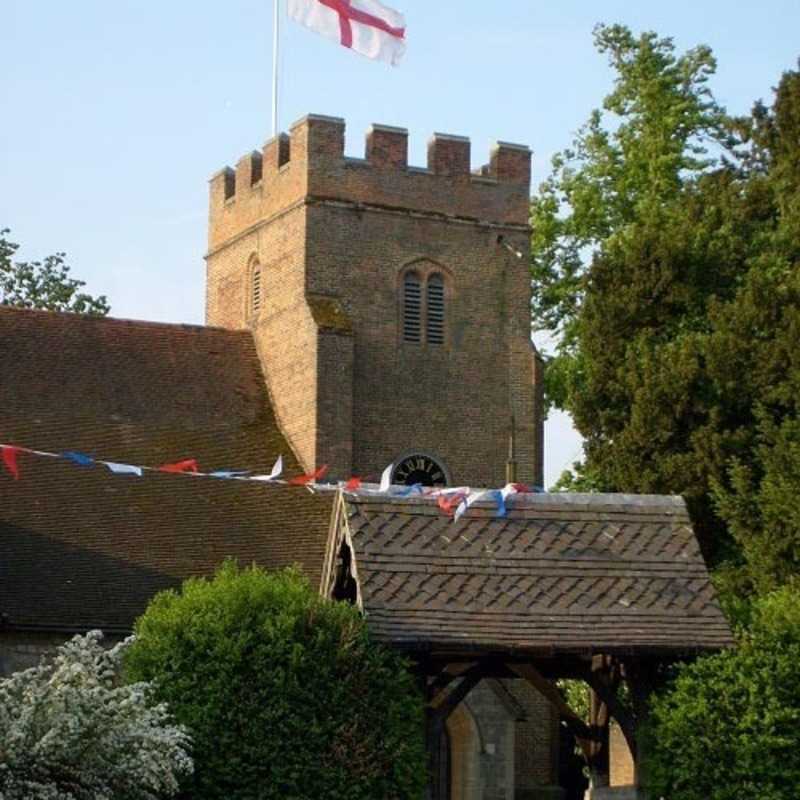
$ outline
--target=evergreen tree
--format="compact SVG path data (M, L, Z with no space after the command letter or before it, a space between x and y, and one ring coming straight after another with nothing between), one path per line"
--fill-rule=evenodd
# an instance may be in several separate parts
M711 332L706 349L708 369L716 383L727 388L730 396L738 399L747 433L740 436L748 445L728 461L726 473L713 483L714 497L719 512L745 556L747 579L760 591L771 590L800 572L800 361L800 71L785 72L778 87L772 110L758 104L750 120L740 122L752 144L748 193L763 195L771 213L771 222L754 243L749 268L732 302L711 307Z
M562 486L622 491L680 493L687 499L707 555L717 563L748 558L747 580L773 585L800 565L800 529L784 505L791 497L791 470L786 467L797 451L794 403L796 384L798 220L798 73L785 74L771 110L759 104L750 118L732 121L715 103L706 83L714 68L713 57L704 47L676 57L671 41L648 33L636 40L623 28L598 28L599 49L609 52L618 80L604 107L617 116L607 131L597 111L573 148L556 159L554 173L533 203L535 322L562 338L548 369L549 401L569 411L585 440L584 461Z

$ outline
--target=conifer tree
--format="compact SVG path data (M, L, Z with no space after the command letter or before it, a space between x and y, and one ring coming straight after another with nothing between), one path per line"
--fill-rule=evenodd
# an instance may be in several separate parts
M612 120L595 111L573 148L556 158L554 172L533 203L534 324L561 338L548 369L549 402L569 411L585 440L584 461L561 485L617 491L680 493L687 499L706 554L716 563L748 564L734 574L770 588L800 567L800 524L786 507L798 483L796 415L798 312L798 73L785 74L771 109L759 103L748 119L730 119L715 102L707 83L716 65L706 47L676 56L672 42L648 33L636 39L626 28L600 28L596 32L598 48L609 53L618 79L604 106Z

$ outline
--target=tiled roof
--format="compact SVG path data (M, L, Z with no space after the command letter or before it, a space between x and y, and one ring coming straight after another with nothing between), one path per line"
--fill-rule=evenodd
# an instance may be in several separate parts
M304 567L315 588L318 584L331 512L332 495L312 495L303 490L179 475L147 474L141 479L111 475L104 467L80 468L69 463L20 454L21 481L14 481L0 467L0 615L12 626L52 629L128 629L156 591L173 586L190 575L209 575L228 556L272 568L297 563ZM289 475L302 471L278 427L270 406L252 336L247 332L188 326L157 324L0 308L0 441L48 451L79 450L107 460L153 466L190 457L197 458L202 470L244 467L267 472L281 453Z
M680 498L649 496L551 494L514 496L508 518L496 519L492 508L478 505L455 524L429 499L387 501L385 497L346 497L340 510L339 527L344 523L353 549L355 574L369 627L378 639L407 647L447 651L492 650L542 653L619 653L693 652L730 645L731 633L718 604L683 502Z

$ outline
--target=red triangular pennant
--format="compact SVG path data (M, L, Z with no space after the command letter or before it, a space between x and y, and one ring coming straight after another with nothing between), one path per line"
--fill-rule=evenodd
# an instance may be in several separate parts
M454 515L456 509L462 501L467 495L464 493L454 493L456 494L442 495L438 498L438 504L439 508L450 516Z
M0 446L2 453L2 459L6 468L14 478L16 480L20 480L20 475L17 460L17 455L20 451L20 448L9 446Z
M314 472L293 478L288 481L288 485L302 486L310 483L315 482L321 478L327 473L328 465L323 465Z
M178 462L165 464L157 468L159 471L169 473L196 473L199 471L196 459L188 459Z

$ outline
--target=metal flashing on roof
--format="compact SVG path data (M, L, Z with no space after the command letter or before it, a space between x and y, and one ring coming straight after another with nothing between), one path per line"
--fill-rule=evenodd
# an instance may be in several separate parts
M360 597L370 630L377 639L408 648L438 649L450 652L498 651L524 653L584 653L589 652L684 653L728 647L732 642L730 629L721 611L682 499L657 496L540 494L514 496L507 518L496 518L492 508L474 508L457 523L439 511L431 499L398 499L374 496L344 496L342 515L358 576Z

